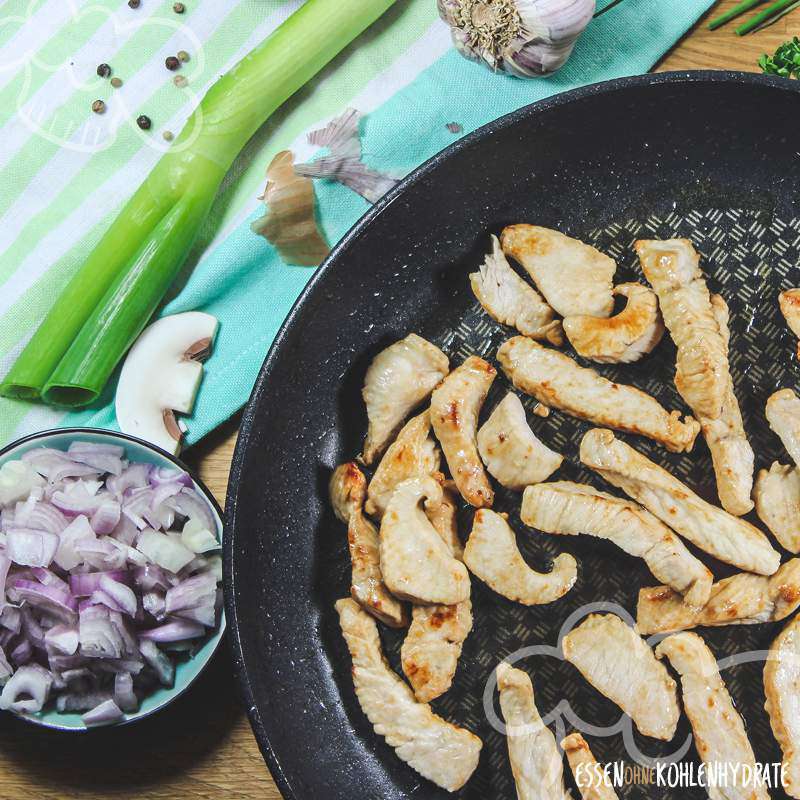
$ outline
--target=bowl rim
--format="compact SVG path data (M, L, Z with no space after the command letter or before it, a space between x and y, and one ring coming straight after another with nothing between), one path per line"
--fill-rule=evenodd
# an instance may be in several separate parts
M285 338L306 302L333 266L338 263L340 256L388 206L410 186L423 180L443 161L501 130L549 110L594 96L607 95L632 88L680 84L733 84L759 87L791 93L800 93L800 83L776 76L733 70L695 69L619 76L560 91L492 119L431 156L414 169L367 210L338 241L311 277L295 301L278 330L266 355L243 413L232 461L225 506L225 537L223 543L223 560L224 600L230 623L229 648L232 654L234 674L250 724L269 772L285 800L299 800L305 796L300 787L286 775L273 743L274 727L264 720L254 694L239 630L240 623L236 605L236 577L234 567L235 534L242 514L238 508L239 481L250 444L260 398L267 391L272 371Z
M36 431L14 440L0 449L0 460L17 448L34 441L54 436L91 434L124 440L140 446L166 459L178 468L187 473L212 507L217 519L221 551L224 545L225 534L224 513L219 503L195 470L187 465L177 456L141 438L115 430L85 426L69 426ZM162 711L189 689L202 674L218 651L227 629L227 611L224 601L224 580L219 582L223 589L223 604L218 627L212 632L209 641L213 642L211 649L193 676L180 688L164 688L168 695L162 703L147 711L123 719L109 725L74 727L48 722L35 715L28 715L16 712L2 712L26 724L50 730L87 735L99 730L124 727L148 718Z

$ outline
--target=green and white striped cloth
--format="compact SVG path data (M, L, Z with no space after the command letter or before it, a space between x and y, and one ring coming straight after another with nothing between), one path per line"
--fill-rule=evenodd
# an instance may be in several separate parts
M172 0L144 0L133 10L122 0L0 0L0 376L5 374L55 298L116 213L167 147L164 131L176 132L207 88L300 5L300 0L184 0L185 14L175 14ZM448 29L438 18L434 0L398 0L396 5L268 122L239 157L189 260L185 276L161 314L197 308L219 316L222 328L189 427L190 443L211 430L245 402L270 342L312 270L283 265L267 243L250 232L249 221L258 213L265 168L276 151L289 147L303 160L314 155L304 136L350 105L368 115L362 140L367 163L401 177L457 137L445 125L457 121L466 133L496 117L548 95L586 83L646 71L709 6L712 0L626 0L590 24L567 67L550 79L529 82L494 74L459 57L451 48ZM32 431L64 424L114 425L112 384L94 408L72 413L21 401L0 400L0 444ZM315 184L321 224L333 244L367 208L366 202L342 186L324 181ZM191 57L175 75L165 69L164 59L184 49ZM95 71L105 61L124 85L115 89ZM141 131L134 122L141 113L152 118L151 130ZM91 113L96 99L106 102L105 114ZM174 84L176 74L188 79L184 88Z

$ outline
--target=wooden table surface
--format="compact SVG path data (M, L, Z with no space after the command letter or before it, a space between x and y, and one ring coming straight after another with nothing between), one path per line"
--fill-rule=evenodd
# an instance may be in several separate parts
M95 731L85 736L55 735L9 719L0 721L0 800L67 798L135 798L139 800L190 799L217 800L277 800L281 798L264 764L240 703L231 674L229 657L224 647L197 685L168 710L129 729ZM761 52L772 52L780 43L800 31L800 9L764 31L741 39L735 36L730 25L714 32L706 30L702 20L657 67L658 71L703 68L758 71L756 61ZM237 432L236 417L203 442L185 454L187 461L197 468L220 502L224 501L229 467ZM737 0L721 0L711 13L733 6Z

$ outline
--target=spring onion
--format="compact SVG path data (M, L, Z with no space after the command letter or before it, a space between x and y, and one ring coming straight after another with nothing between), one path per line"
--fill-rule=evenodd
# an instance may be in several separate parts
M395 0L309 0L209 90L169 152L160 160L69 283L0 386L0 395L24 399L40 399L56 405L81 406L96 400L118 362L146 324L176 276L211 205L222 180L236 156L265 120L387 9Z
M730 9L708 23L708 29L713 30L723 25L759 4L764 0L743 0Z
M735 29L736 34L741 36L761 27L775 16L780 14L786 9L796 3L796 0L777 0L777 2L772 3L763 10Z

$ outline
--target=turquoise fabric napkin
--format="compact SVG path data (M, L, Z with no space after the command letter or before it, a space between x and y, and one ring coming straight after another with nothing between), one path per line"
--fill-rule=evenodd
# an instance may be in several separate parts
M273 338L314 270L283 264L267 242L250 231L250 222L264 211L257 201L259 176L274 152L289 145L305 158L313 154L304 143L305 133L350 105L367 113L361 130L365 162L397 177L406 174L458 138L445 125L454 121L462 126L464 135L499 116L546 97L585 84L648 71L711 4L711 0L626 0L595 19L583 34L568 64L557 75L541 80L521 80L493 73L464 59L449 46L449 29L435 18L432 0L411 0L422 23L388 58L384 49L373 79L347 93L336 88L337 73L348 70L347 54L296 100L291 111L306 124L258 138L239 161L238 173L231 176L231 186L239 185L234 210L227 203L227 229L222 225L224 236L212 229L208 249L193 255L194 271L161 313L202 310L219 317L220 329L192 417L187 418L189 444L198 440L238 410L246 401ZM86 425L115 428L112 381L100 402L90 409L66 414L41 407L20 414L19 404L7 400L0 404L0 435L6 440L30 430L55 425ZM315 181L320 223L331 245L339 240L369 207L367 202L347 188L329 181ZM375 35L392 42L392 25L405 24L402 18L390 18Z

